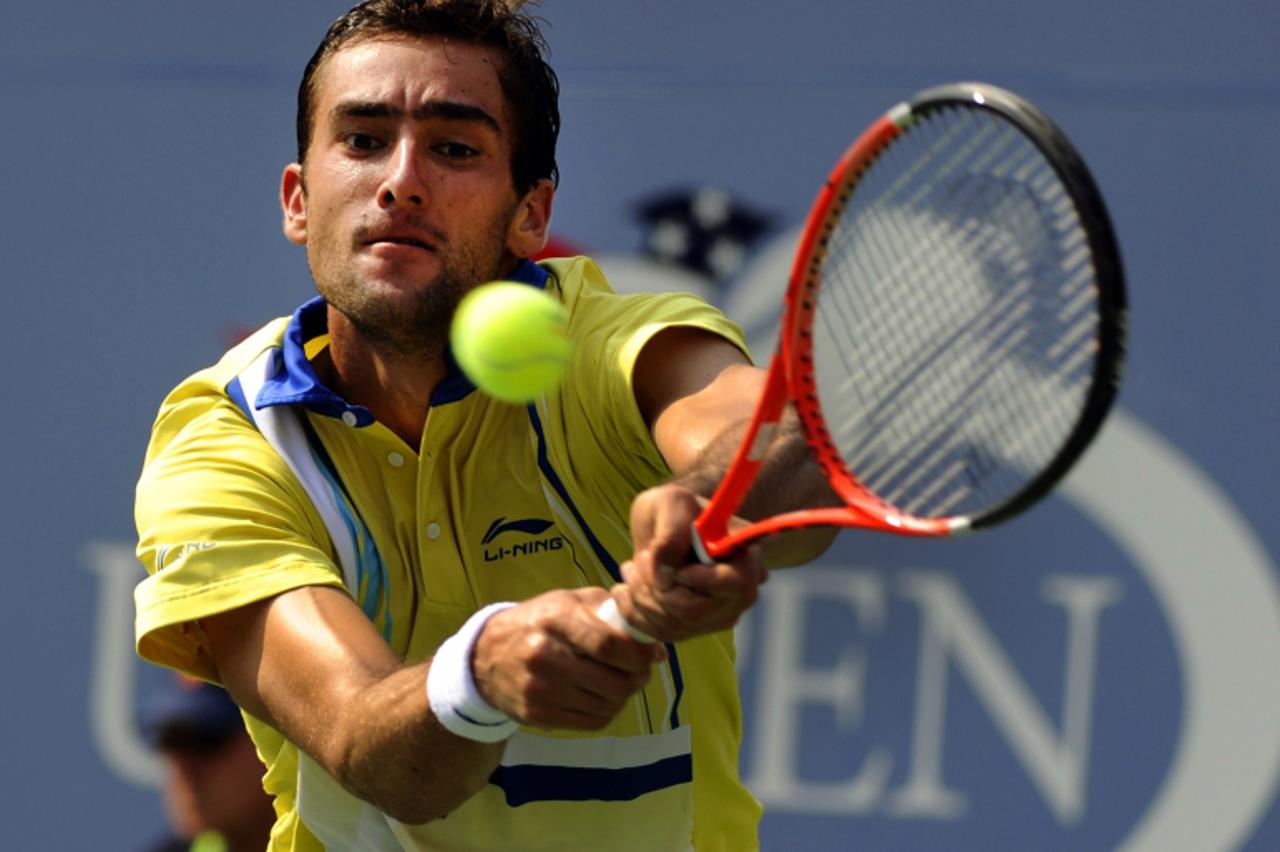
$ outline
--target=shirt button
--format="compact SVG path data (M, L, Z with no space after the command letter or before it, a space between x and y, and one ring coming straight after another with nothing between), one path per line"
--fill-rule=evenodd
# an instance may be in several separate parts
M393 451L388 454L387 459L388 464L394 468L399 468L403 466L405 462L405 458L402 454Z
M350 411L345 411L341 416L341 418L346 425L353 427L357 425L358 419L355 413Z
M440 532L440 526L436 523L432 522L427 526L426 531L428 537L433 541L439 538Z

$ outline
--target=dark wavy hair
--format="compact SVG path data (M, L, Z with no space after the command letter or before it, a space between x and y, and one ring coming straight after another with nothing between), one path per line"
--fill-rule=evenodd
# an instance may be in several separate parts
M326 58L346 46L367 39L389 36L439 37L497 49L508 58L499 72L499 82L516 118L511 169L516 190L523 193L544 177L558 184L559 174L554 155L560 126L558 77L546 61L548 47L535 18L521 11L522 0L365 0L333 23L306 66L298 91L296 125L298 162L303 163L313 134L316 74Z

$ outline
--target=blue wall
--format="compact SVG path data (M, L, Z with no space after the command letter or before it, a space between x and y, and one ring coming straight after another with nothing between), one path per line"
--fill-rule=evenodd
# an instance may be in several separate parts
M742 632L747 776L767 805L765 849L1280 849L1280 601L1275 563L1280 537L1270 504L1277 470L1280 177L1273 155L1280 138L1280 5L1264 2L882 0L774 5L658 0L630 4L551 0L543 10L565 94L556 234L602 255L623 287L686 280L722 302L767 349L775 268L830 161L873 116L914 90L943 81L980 78L1017 90L1044 108L1077 142L1108 198L1124 250L1133 305L1132 359L1118 417L1063 492L1014 526L963 542L921 543L848 533L817 567L776 577ZM276 193L281 166L292 157L292 94L303 63L342 2L81 2L15 8L0 33L0 80L7 96L0 154L5 200L0 251L10 323L4 335L7 589L0 621L5 845L14 849L133 848L162 824L148 758L128 732L134 699L156 677L130 661L132 490L154 409L173 382L216 357L237 329L289 311L311 292L302 253L281 239ZM645 254L635 204L658 190L715 186L773 222L740 269L716 285L667 273Z

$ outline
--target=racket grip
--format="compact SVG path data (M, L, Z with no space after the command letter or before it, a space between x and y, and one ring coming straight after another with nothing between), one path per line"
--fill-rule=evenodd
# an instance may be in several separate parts
M626 634L636 641L651 645L657 640L629 624L623 617L614 599L610 597L600 605L596 612L597 616L613 628Z

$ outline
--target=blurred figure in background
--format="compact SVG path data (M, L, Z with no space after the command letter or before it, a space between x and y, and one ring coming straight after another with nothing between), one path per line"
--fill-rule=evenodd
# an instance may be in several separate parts
M148 741L161 757L164 769L162 795L173 834L148 847L146 852L260 852L266 848L275 816L271 801L262 787L264 768L243 725L239 710L224 689L184 677L167 678L163 689L144 706L143 731Z

